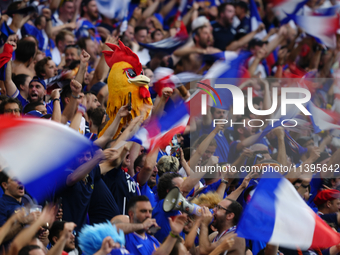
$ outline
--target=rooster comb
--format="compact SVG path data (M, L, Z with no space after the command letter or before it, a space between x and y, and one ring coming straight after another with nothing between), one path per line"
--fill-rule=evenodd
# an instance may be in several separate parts
M137 55L129 48L127 47L119 40L119 46L110 43L106 43L107 46L113 50L114 51L103 51L104 57L105 55L105 60L109 67L112 68L112 67L115 63L122 62L126 62L132 65L133 68L137 75L139 75L140 74L142 70L142 66Z

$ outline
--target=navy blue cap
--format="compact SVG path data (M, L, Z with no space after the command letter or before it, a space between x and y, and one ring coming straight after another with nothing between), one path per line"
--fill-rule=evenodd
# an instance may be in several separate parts
M46 88L47 90L46 84L43 79L39 78L38 76L34 76L32 80L31 80L29 84L30 84L35 81L36 81L42 84L46 91Z

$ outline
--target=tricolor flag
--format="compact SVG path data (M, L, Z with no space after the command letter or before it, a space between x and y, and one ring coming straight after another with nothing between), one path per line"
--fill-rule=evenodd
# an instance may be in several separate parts
M339 113L324 109L319 108L316 106L311 102L309 102L306 107L309 112L311 113L310 118L314 129L314 133L320 133L320 132L325 130L340 129L340 115Z
M323 44L331 48L336 48L336 32L339 27L339 15L328 16L328 15L324 16L318 15L320 16L309 16L291 15L287 15L295 22L297 26L301 27L306 33L316 38L318 42Z
M250 10L250 19L251 31L255 31L259 27L260 23L263 23L258 12L257 7L254 0L249 0ZM262 40L267 34L266 30L265 29L258 33L256 34L254 38L257 38Z
M96 0L98 11L103 15L108 18L112 19L114 18L119 20L123 20L125 15L127 12L129 8L130 0L118 1L120 0Z
M310 248L327 248L340 243L340 235L329 227L319 216L315 214L309 206L302 199L292 184L278 173L269 173L262 177L249 203L245 209L236 230L238 236L248 239L261 241L291 249L295 249L306 250Z
M51 121L35 118L19 118L1 117L0 122L0 163L2 168L7 172L10 177L15 177L25 185L27 191L35 198L39 201L45 198L45 191L50 187L59 182L64 171L79 153L92 149L92 143L86 138L67 126Z
M141 46L147 49L154 51L161 51L166 53L171 54L178 48L186 43L187 39L187 37L186 36L176 35L177 36L167 38L157 42L151 43L139 43Z
M164 115L158 119L156 118L152 120L145 126L140 128L134 136L129 140L140 144L147 149L151 150L157 147L164 147L170 143L174 135L179 133L183 133L188 123L189 117L189 112L188 105L182 101L174 106L175 107L170 110Z
M298 14L302 8L308 1L309 0L271 0L270 3L274 4L273 12L274 10L274 14L281 22L282 23L288 23L290 19L287 14Z

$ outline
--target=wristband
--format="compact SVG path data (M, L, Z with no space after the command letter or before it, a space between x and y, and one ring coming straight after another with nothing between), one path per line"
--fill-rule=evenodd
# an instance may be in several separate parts
M52 100L53 104L55 101L60 101L60 99L58 98L56 98Z
M226 180L222 179L221 182L226 184L227 186L229 182Z
M77 112L83 113L81 114L84 116L86 112L86 107L84 105L80 104L78 106Z
M180 236L178 235L176 235L171 232L170 231L169 235L174 238L180 238Z
M74 94L72 92L71 96L76 99L80 99L82 97L80 95L76 96L72 95Z
M46 18L46 22L48 22L52 20L51 18Z

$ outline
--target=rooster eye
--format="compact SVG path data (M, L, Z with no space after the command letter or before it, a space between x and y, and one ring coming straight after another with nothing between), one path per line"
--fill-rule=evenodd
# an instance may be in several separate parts
M126 69L125 71L128 78L135 78L137 75L133 69Z

